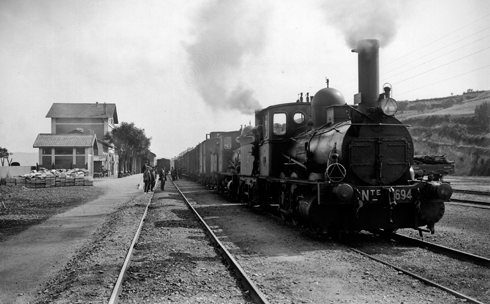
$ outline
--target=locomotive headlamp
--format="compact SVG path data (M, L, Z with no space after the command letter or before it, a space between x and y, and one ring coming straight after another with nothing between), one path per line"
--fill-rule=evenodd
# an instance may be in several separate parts
M433 183L429 183L429 192L434 196L436 196L441 199L446 201L450 199L452 195L453 191L451 186L450 185L446 183L432 182Z
M333 191L339 200L346 201L350 201L353 195L353 191L354 193L352 186L348 184L341 184L333 188Z
M452 195L452 187L448 184L443 184L445 183L441 184L437 187L437 194L441 199L446 200L450 199L450 198Z
M397 112L397 108L398 106L396 101L392 98L384 98L379 102L379 106L385 115L389 116L393 116Z

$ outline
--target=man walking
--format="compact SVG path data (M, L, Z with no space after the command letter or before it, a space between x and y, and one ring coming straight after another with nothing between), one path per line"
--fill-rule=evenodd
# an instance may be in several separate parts
M151 174L149 166L147 166L143 174L144 186L144 191L146 194L150 190L151 184Z
M156 170L152 167L150 167L150 173L151 173L150 177L151 185L151 189L149 189L153 192L155 187L156 181Z
M164 189L166 178L165 168L163 167L162 167L159 172L159 177L161 185L161 190L164 191Z

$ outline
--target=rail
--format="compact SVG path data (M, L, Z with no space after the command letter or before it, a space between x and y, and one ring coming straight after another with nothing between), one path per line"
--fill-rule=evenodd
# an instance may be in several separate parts
M451 198L450 202L461 203L468 204L472 204L481 206L485 206L490 207L490 202L486 202L470 200L466 200L454 198Z
M127 270L129 267L133 253L134 248L137 243L145 220L147 215L149 206L150 206L153 195L152 191L150 196L143 215L140 221L139 225L132 242L130 247L126 255L126 257L113 289L111 296L108 303L110 304L114 304L118 303L119 299L119 295L122 290L122 286Z
M490 191L485 191L471 190L457 189L453 189L453 192L469 194L479 195L486 196L490 196Z
M349 249L362 255L368 258L388 266L394 269L410 276L427 284L438 288L452 294L453 295L458 298L463 299L470 303L479 304L483 304L483 303L475 299L463 294L444 286L426 278L396 266L392 264L377 258L360 250L353 248L348 245L346 245Z
M421 240L398 234L390 234L391 238L404 243L423 248L427 249L431 251L453 257L462 260L470 262L487 267L490 267L490 259L488 258L476 255L466 252L440 245L428 242Z
M199 214L195 209L190 203L186 197L182 192L178 186L172 181L177 190L184 200L189 208L195 215L199 220L204 227L205 227L206 231L210 236L211 240L223 257L233 269L235 274L241 282L244 288L250 292L250 295L256 303L261 304L268 304L266 297L250 279L242 268L230 253L221 242Z

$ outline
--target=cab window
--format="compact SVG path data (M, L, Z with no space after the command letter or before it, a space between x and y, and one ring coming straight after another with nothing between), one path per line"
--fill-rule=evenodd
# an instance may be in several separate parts
M305 120L305 116L304 114L300 112L296 112L293 117L293 121L297 124L300 124L304 122Z
M275 113L273 116L273 131L274 135L284 135L286 132L286 113Z

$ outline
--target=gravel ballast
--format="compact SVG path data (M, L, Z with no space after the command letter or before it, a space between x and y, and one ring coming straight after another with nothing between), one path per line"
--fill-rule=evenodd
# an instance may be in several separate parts
M179 181L197 209L271 303L463 303L463 301L438 289L431 287L349 250L344 246L324 237L319 237L308 230L292 226L263 213L232 202L201 186L183 181ZM242 289L234 275L223 262L176 192L167 184L165 192L156 191L128 273L121 296L121 303L250 303L248 293ZM43 284L34 303L107 303L130 243L150 195L139 191L122 203L85 242L65 266L52 277L48 284ZM472 216L488 223L480 211L473 214L465 209L453 209L448 204L445 216L436 228L436 235L429 238L443 239L443 233L473 250L485 251L486 244L477 249L478 237L472 242L465 243L469 235L478 234L479 223ZM449 224L452 217L460 218L461 211L476 224L471 228L465 224L466 218L460 223L464 228ZM426 258L419 261L416 267L431 269L427 263L432 263L433 259L428 253ZM471 289L472 281L467 280L465 287ZM393 257L399 254L383 252ZM461 234L456 230L467 231Z

